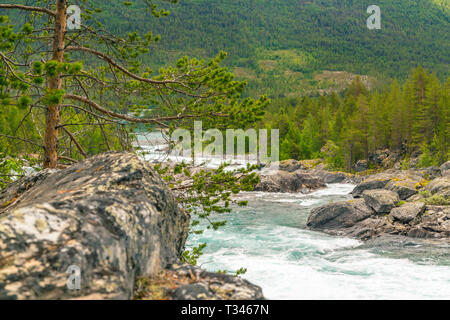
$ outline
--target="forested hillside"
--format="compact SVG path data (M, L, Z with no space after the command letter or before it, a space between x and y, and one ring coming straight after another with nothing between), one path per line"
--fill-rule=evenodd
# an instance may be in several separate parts
M380 0L375 3L381 8L381 30L368 30L366 23L368 17L367 8L374 3L368 0L195 0L162 1L154 1L170 11L170 16L156 19L143 9L144 5L141 1L126 2L130 5L123 11L123 1L112 1L90 0L91 5L103 11L94 15L110 32L125 35L136 30L145 33L150 30L156 35L161 35L161 41L153 46L151 52L146 58L146 63L155 69L175 61L186 54L206 59L216 55L221 49L229 53L226 62L239 78L249 80L249 95L268 93L272 97L278 97L327 92L329 88L339 91L353 79L355 74L370 76L370 85L377 87L395 77L404 80L411 71L420 65L436 74L441 81L448 76L450 61L450 5L448 0ZM328 71L345 71L349 74L333 74ZM31 1L14 1L25 4Z
M369 152L382 148L405 149L409 155L421 149L423 153L421 165L440 164L448 159L450 35L450 9L448 0L377 0L382 12L381 30L367 30L367 7L373 3L366 0L204 0L156 1L172 13L159 19L144 9L144 2L88 0L94 11L83 10L83 21L92 29L100 26L98 33L91 30L82 37L75 31L66 33L66 46L83 41L86 47L81 51L74 47L56 64L48 57L43 39L49 39L48 30L29 24L31 13L0 9L0 16L8 14L0 20L0 40L4 39L5 54L0 63L0 133L2 137L0 153L15 155L38 153L42 148L44 114L41 98L48 103L48 92L60 105L63 97L53 96L64 91L67 99L77 98L79 104L84 105L89 95L104 105L107 114L115 113L122 121L100 118L89 110L84 115L78 105L66 104L61 117L63 134L58 141L59 151L70 161L111 149L126 149L130 147L129 133L137 129L124 114L130 113L165 116L177 116L188 105L197 109L196 94L189 92L185 101L179 100L180 88L174 88L170 98L177 99L176 106L160 95L169 88L136 87L136 82L117 78L116 65L100 57L98 49L114 55L117 62L130 68L132 79L148 83L148 77L172 77L172 72L184 74L192 82L191 71L205 64L218 79L214 81L198 72L199 85L214 86L214 90L224 90L223 80L237 98L267 94L273 101L260 125L281 130L281 157L301 159L327 157L331 166L337 169L348 168L359 159L367 158ZM263 96L256 102L257 108L253 110L245 99L240 109L246 107L251 112L240 112L230 104L231 111L248 126L245 116L254 115L254 120L260 120L268 100ZM186 55L208 59L214 57L222 49L229 53L224 62L239 80L246 79L249 84L244 92L244 83L235 82L233 76L220 67L224 53L209 63L179 58ZM48 88L44 76L52 78L51 70L55 69L63 75L64 82L56 93ZM47 1L20 0L13 3L47 5ZM221 113L229 106L215 105ZM77 139L66 129L64 123L70 127ZM158 69L169 64L177 66L173 68ZM200 88L189 83L189 91ZM212 125L217 125L219 119L215 116ZM66 79L75 75L75 83ZM80 84L79 71L85 82ZM210 100L203 107L208 108Z
M382 80L395 77L405 79L409 73L419 65L436 73L441 80L448 75L450 59L450 15L449 2L445 0L380 0L376 2L382 12L382 30L367 30L366 21L369 16L366 11L373 1L363 0L179 0L177 4L164 4L171 12L170 16L160 19L151 19L144 15L138 4L124 15L119 4L97 2L104 10L100 19L110 28L122 33L131 32L134 28L149 29L162 36L160 44L155 47L149 62L154 66L163 65L186 53L202 57L211 57L223 49L229 53L228 63L233 66L237 75L250 81L250 88L263 92L268 90L272 97L294 93L307 93L312 89L325 89L340 79L331 78L328 82L317 79L316 71L329 70L342 70L358 74L367 74Z

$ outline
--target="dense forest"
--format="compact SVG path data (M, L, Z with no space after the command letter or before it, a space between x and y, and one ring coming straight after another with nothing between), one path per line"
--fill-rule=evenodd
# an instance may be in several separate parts
M450 81L440 82L435 74L429 74L420 67L402 84L394 80L389 89L381 92L367 90L360 78L356 78L343 95L334 94L318 98L286 98L276 100L271 106L265 117L265 125L274 128L280 128L281 144L280 156L284 159L310 159L320 157L325 157L330 167L336 169L351 169L354 162L360 159L368 159L369 153L379 149L386 149L400 151L406 156L404 164L407 168L408 155L420 150L422 154L418 165L424 167L441 164L449 159L448 141L450 124Z
M225 62L238 77L249 82L245 95L253 96L267 93L271 98L327 92L329 88L339 91L353 79L352 74L367 75L371 77L371 87L377 87L394 77L404 81L411 71L420 65L436 74L440 80L445 80L449 73L450 55L450 5L447 0L404 0L400 1L380 0L375 3L381 8L381 30L368 30L366 23L368 17L367 8L374 3L368 0L198 0L154 1L167 8L170 14L162 19L155 19L147 14L141 1L134 1L123 11L123 1L88 0L97 9L94 16L96 20L112 33L125 35L138 31L143 34L150 30L162 40L152 44L149 54L145 56L145 63L155 70L175 61L186 54L193 57L208 59L223 50L229 54ZM322 74L324 70L349 72L344 76L327 73ZM25 21L26 15L22 14L13 21ZM26 0L22 0L15 3L30 3Z
M149 56L149 63L156 68L185 54L203 58L213 56L223 49L230 55L226 62L239 77L249 81L248 95L268 93L270 97L291 96L295 94L306 94L313 90L339 86L332 82L340 80L331 78L323 80L317 74L324 70L343 70L356 74L373 76L382 82L395 77L404 80L413 69L420 65L436 74L443 81L448 74L450 59L450 7L448 0L406 0L400 1L382 0L375 2L381 9L381 30L368 30L366 25L368 5L375 4L368 0L317 0L313 1L298 0L181 0L176 4L165 5L171 13L168 17L155 21L144 16L138 5L125 13L121 12L119 3L97 4L104 10L99 19L110 28L121 33L131 32L136 28L144 30L149 29L162 36L160 43L154 47Z

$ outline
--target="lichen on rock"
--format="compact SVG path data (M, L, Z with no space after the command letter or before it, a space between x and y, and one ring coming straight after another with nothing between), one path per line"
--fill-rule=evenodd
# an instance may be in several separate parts
M180 264L180 258L188 235L190 216L179 207L173 194L149 164L134 154L112 152L92 157L61 171L45 170L17 181L0 193L0 203L7 203L0 210L0 299L171 299L201 298L195 294L201 286L206 291L208 299L262 299L262 289L238 277L211 273L195 267ZM73 266L79 269L80 289L68 287ZM198 273L198 277L187 278L186 271ZM176 292L173 277L183 281L177 282L180 289ZM166 283L171 283L170 292L165 289ZM147 295L149 287L151 294Z
M10 203L0 211L0 299L58 299L81 298L108 299L127 299L132 297L136 278L140 276L156 274L168 265L178 261L186 239L189 225L189 216L179 208L172 193L150 166L135 155L123 153L109 153L93 157L60 171L46 170L16 182L0 193L0 203ZM81 272L81 290L70 290L67 286L67 269L71 266L78 266Z
M311 174L304 170L299 169L295 171L290 172L279 170L270 172L266 174L262 174L260 183L255 187L254 191L275 192L280 192L297 193L295 192L307 193L325 187L325 183L319 178Z

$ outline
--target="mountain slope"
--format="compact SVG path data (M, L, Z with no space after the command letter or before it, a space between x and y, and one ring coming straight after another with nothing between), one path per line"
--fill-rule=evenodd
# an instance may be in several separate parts
M272 50L287 49L301 49L315 58L312 68L345 69L349 71L366 73L374 70L393 75L406 75L414 65L420 64L437 72L441 75L448 72L450 60L450 17L447 0L404 0L400 1L384 0L376 1L382 11L382 30L368 30L366 24L369 14L366 13L367 7L374 1L362 0L319 0L313 1L293 0L182 0L176 5L163 4L171 10L171 16L156 21L143 14L138 5L126 15L122 16L121 11L115 11L121 18L109 20L114 28L121 31L129 31L131 27L150 28L161 34L163 38L162 46L168 49L186 52L194 51L208 57L223 49L227 50L236 64L245 64L251 66L256 51L261 48ZM111 18L111 11L104 11L107 15ZM135 22L130 26L130 19Z
M323 82L322 71L345 71L350 73L348 80L356 74L369 75L381 80L397 77L403 79L418 65L436 73L441 80L448 77L450 68L450 0L379 0L375 3L380 6L382 15L382 30L367 30L366 21L369 15L366 11L369 5L375 4L372 0L179 0L178 5L156 0L163 7L172 11L170 16L156 19L143 9L143 1L133 1L133 5L125 8L122 1L89 0L104 11L97 16L110 31L124 34L138 29L143 32L150 30L162 36L162 41L152 49L151 55L146 62L154 68L173 62L184 54L204 58L212 57L224 49L229 55L227 61L239 78L249 79L250 88L259 93L267 91L272 95L309 92L313 89L325 90L331 86L342 87L339 78L328 78Z

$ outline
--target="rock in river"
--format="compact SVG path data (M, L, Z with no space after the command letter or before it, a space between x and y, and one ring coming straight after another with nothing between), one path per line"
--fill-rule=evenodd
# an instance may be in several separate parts
M373 210L369 207L368 207L363 199L354 199L356 200L333 203L328 204L312 210L307 222L307 226L314 230L337 229L350 227L363 220L369 217L373 214Z
M389 213L396 205L400 200L397 193L388 190L380 189L375 190L367 190L363 192L363 197L368 206L375 210L378 214Z
M385 188L392 191L396 192L401 200L405 200L417 194L418 192L415 187L417 183L416 181L408 179L405 179L400 181L392 180L387 184Z
M310 174L302 170L298 170L292 173L284 171L278 170L265 175L261 175L261 180L259 184L255 187L255 191L276 192L291 192L289 193L301 192L306 193L326 186L321 179Z
M413 220L425 211L425 204L423 203L417 202L419 203L407 203L399 207L392 209L390 213L390 216L394 221L397 220L403 223L408 223Z
M417 238L440 239L445 243L450 243L450 207L443 205L437 205L442 202L442 198L448 197L449 189L448 177L441 177L428 182L423 178L427 172L423 171L406 171L400 172L392 170L391 171L370 176L353 190L352 194L359 199L324 205L311 211L307 224L310 229L322 231L334 235L354 237L363 240L373 239L374 237L393 236L405 236ZM418 193L416 188L420 188L425 185L424 190L431 194L439 196L437 199L427 198ZM400 199L408 201L399 207Z

